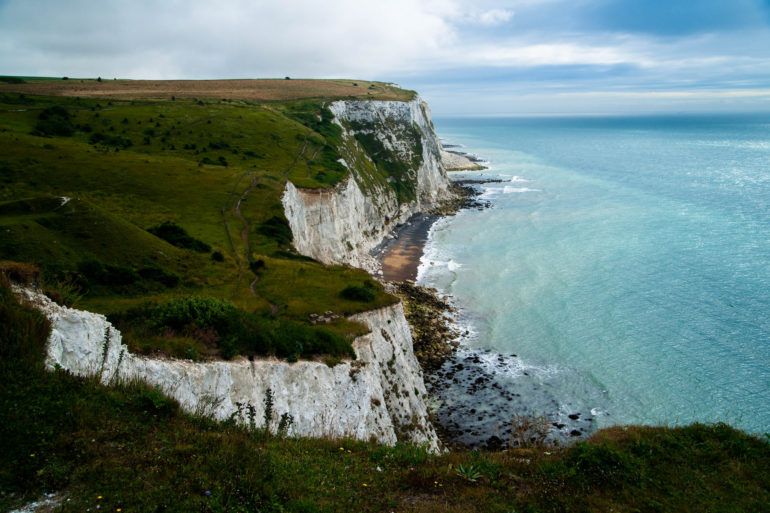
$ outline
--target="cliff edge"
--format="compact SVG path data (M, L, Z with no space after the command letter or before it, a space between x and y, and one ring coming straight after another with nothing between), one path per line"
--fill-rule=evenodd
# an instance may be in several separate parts
M132 354L122 342L120 333L102 315L58 305L41 293L28 288L16 288L15 293L44 313L52 324L45 361L48 369L61 368L80 376L98 376L104 385L138 379L156 387L179 402L184 410L222 420L235 416L236 420L246 422L244 406L252 405L258 419L264 418L265 400L269 390L273 397L271 430L275 431L282 414L289 414L293 421L288 430L289 435L316 437L347 437L376 441L391 445L399 441L422 444L435 453L439 448L438 438L429 420L425 403L426 391L421 370L412 350L411 334L400 303L395 305L355 315L352 319L366 324L372 332L354 340L353 347L358 359L331 366L317 361L288 362L274 359L219 361L199 363L183 360L150 358Z
M282 200L285 212L294 236L293 245L300 252L327 264L347 264L374 272L378 265L369 252L379 244L392 228L402 223L415 213L433 208L441 201L450 197L448 176L441 162L440 144L434 132L427 104L419 96L410 101L336 101L327 106L334 116L334 120L343 130L343 145L339 149L350 176L332 189L300 189L288 180Z

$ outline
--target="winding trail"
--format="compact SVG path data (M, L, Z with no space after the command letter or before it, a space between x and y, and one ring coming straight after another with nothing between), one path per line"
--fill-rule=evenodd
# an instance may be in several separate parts
M227 198L220 211L227 236L238 265L238 277L234 285L230 298L234 297L240 287L250 260L250 248L249 233L251 226L241 211L241 204L258 185L259 181L255 171L247 171L238 178L228 194ZM308 128L301 148L297 153L291 163L282 173L283 178L288 178L289 174L302 158L307 162L308 174L310 171L310 161L318 154L318 150L313 154L310 160L305 156L308 146L310 130ZM227 218L228 210L241 221L242 227L239 234L245 249L242 257L236 247ZM260 279L260 275L256 275L255 279L249 283L249 290L254 297L259 297L269 304L272 314L276 315L280 310L279 306L273 303L259 293L256 287ZM236 192L243 179L251 175L252 180L248 187L233 201Z

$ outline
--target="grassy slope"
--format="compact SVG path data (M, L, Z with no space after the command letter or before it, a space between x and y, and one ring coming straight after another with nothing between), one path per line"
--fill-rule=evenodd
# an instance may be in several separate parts
M344 176L323 154L329 151L328 138L297 121L295 103L257 103L240 100L195 101L99 100L0 94L0 217L0 227L7 235L0 244L0 259L35 262L45 269L75 269L84 258L135 268L151 264L179 275L182 285L167 289L154 287L142 294L90 294L82 300L81 307L109 314L149 300L162 301L181 295L209 295L230 299L245 310L305 322L309 313L331 310L347 314L395 302L377 286L374 303L349 302L338 295L347 285L360 285L369 277L362 271L330 267L314 262L274 257L285 245L261 231L261 224L273 217L284 218L280 198L287 178L306 187L325 187ZM169 219L225 255L223 262L214 261L208 255L175 248L144 231ZM33 135L41 111L59 105L72 115L71 125L80 128L70 137ZM364 327L342 320L329 328L349 338L362 332ZM92 141L96 133L132 142L122 148ZM261 260L265 265L252 293L250 286L257 276L247 265ZM18 209L19 201L32 199L44 205L25 212ZM75 198L61 209L55 205L61 195ZM300 108L320 111L320 102L304 103ZM228 166L204 164L225 160Z
M49 326L39 313L20 307L5 286L0 285L0 409L0 435L0 510L7 510L39 497L44 492L62 492L67 499L58 511L152 511L375 512L400 511L427 512L560 512L605 511L628 512L762 512L770 502L770 444L723 425L697 425L681 428L614 428L598 433L588 442L566 449L517 449L499 453L458 452L433 458L418 448L406 446L391 448L347 440L285 439L181 414L177 405L154 390L135 383L105 388L92 379L75 378L61 371L45 372L41 362Z

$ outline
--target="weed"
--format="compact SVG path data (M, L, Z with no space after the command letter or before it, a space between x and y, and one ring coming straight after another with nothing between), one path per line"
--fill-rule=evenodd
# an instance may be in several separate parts
M272 420L273 412L274 400L274 396L271 388L267 388L266 393L264 400L264 405L263 428L266 436L269 435L270 429L270 424Z
M103 341L102 346L102 356L100 369L99 374L101 375L104 369L107 359L109 351L110 339L111 335L109 326L107 326L104 331Z
M546 445L547 437L553 427L544 415L524 415L516 413L512 418L510 425L510 432L509 447L542 447Z
M456 467L455 471L457 475L466 481L471 483L475 483L481 478L481 474L480 469L478 464L472 464L462 464Z
M290 429L294 422L293 416L286 412L281 415L277 429L277 437L281 438L285 437Z

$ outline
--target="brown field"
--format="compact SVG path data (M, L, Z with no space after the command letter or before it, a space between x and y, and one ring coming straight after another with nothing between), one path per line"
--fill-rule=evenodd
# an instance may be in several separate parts
M381 100L410 100L414 92L390 86L382 82L343 80L273 79L193 80L123 80L67 79L25 78L25 84L0 84L0 92L13 92L37 95L79 97L96 97L122 99L158 99L185 98L208 99L236 99L258 101L280 101L307 98L342 98L357 97Z

